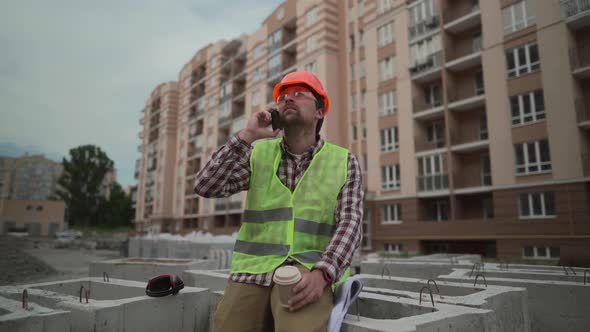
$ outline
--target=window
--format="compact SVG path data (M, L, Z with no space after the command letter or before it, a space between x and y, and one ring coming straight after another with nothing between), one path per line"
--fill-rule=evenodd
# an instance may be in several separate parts
M185 89L190 87L191 80L188 78L184 80L184 87Z
M361 108L365 108L366 104L366 91L364 90L361 91L360 106Z
M488 185L488 186L492 184L491 165L490 159L489 155L485 155L481 156L481 183L484 185Z
M424 93L425 98L425 102L427 105L431 105L431 107L437 107L441 105L442 105L442 94L440 85L436 84L435 85L431 85L425 88Z
M361 60L359 63L359 78L362 78L366 76L366 64L365 60Z
M437 148L445 146L444 145L444 127L442 122L436 122L427 126L427 141L432 144Z
M217 57L212 57L209 61L209 66L210 68L214 68L217 64Z
M401 204L386 204L388 205L383 205L381 209L381 224L400 224L401 222Z
M355 75L354 64L350 64L349 67L349 76L350 80L354 80L355 79Z
M356 142L358 138L357 127L358 126L354 125L352 127L352 141L355 142Z
M519 196L519 218L529 218L550 217L555 216L555 207L554 192L539 192L537 193L521 193Z
M229 101L228 101L221 103L219 106L219 118L222 118L229 117L231 110L230 104L231 102Z
M215 95L211 95L208 100L209 108L213 108L215 106L217 99Z
M488 139L488 135L487 120L486 113L482 113L480 116L479 121L479 139L482 140L486 140Z
M399 164L395 164L397 165L385 166L381 168L381 190L398 190L400 187L400 169Z
M208 83L210 89L211 88L215 87L217 82L217 78L215 76L213 76L211 77L210 78Z
M448 201L444 200L436 200L433 207L432 212L432 220L440 222L441 221L446 221L448 220L449 212Z
M367 137L367 133L366 124L363 124L362 127L362 140L365 141Z
M185 95L183 98L183 105L188 105L189 101L189 95Z
M475 32L472 37L472 49L473 53L480 52L482 48L482 36L481 31L477 31L479 32Z
M383 81L391 79L395 77L395 58L390 56L385 59L380 61L379 64L379 77L380 81Z
M508 78L512 78L520 76L540 69L540 64L537 44L527 44L520 47L514 48L506 51L507 62L508 68Z
M510 101L512 117L512 125L520 125L539 121L545 118L545 114L544 95L542 90L537 90L531 92L510 97Z
M263 48L263 44L261 43L260 43L254 48L253 53L253 59L255 60L261 57L262 55Z
M355 46L355 41L354 34L350 34L349 37L349 51L350 51L354 50Z
M364 47L364 32L363 30L359 30L359 48L362 47Z
M391 0L377 0L377 14L381 14L391 9L392 3L391 5Z
M281 55L280 53L268 59L267 64L267 75L269 78L277 75L280 74L281 68Z
M548 141L546 140L540 140L531 142L519 144L515 144L516 166L516 174L521 175L534 174L552 170Z
M523 249L523 258L542 259L560 259L560 247L533 246L524 246Z
M315 61L308 63L304 66L304 70L312 73L317 76L318 74L317 62Z
M268 52L270 53L277 50L281 47L282 34L282 30L280 29L279 29L268 36Z
M347 15L348 23L349 23L353 22L355 17L354 8L349 8L348 11L348 17Z
M421 191L430 191L448 189L448 179L443 170L444 158L442 154L431 155L417 158L418 164L418 189Z
M363 216L362 237L362 249L369 250L371 249L371 245L370 232L371 225L370 210L365 209Z
M436 34L438 35L428 38L424 39L416 43L413 43L410 47L410 62L412 67L420 65L431 67L436 65L440 65L441 59L434 55L439 54L441 47L441 43L440 34Z
M402 249L402 245L398 243L384 243L384 251L388 252L389 253L401 253Z
M506 35L522 29L529 26L535 24L535 19L534 0L524 0L507 7L502 10L504 33Z
M318 7L314 7L306 12L304 20L306 29L308 27L309 27L317 21L318 17L319 8Z
M318 35L317 33L310 36L306 39L306 52L310 52L316 49L317 49L318 41Z
M252 106L259 106L260 104L260 90L259 92L258 90L253 92L251 97L252 101Z
M364 5L364 0L359 0L358 5L358 9L359 17L364 15L365 10Z
M475 92L476 97L485 93L483 76L483 72L481 71L477 71L475 74L474 78Z
M390 22L378 28L377 29L378 48L379 47L383 47L393 42L394 34L393 22Z
M356 98L356 94L352 94L351 97L351 109L352 111L356 111L357 109Z
M252 77L253 82L257 82L261 80L262 78L262 69L259 65L259 67L256 67L253 72Z
M399 149L398 128L393 126L392 128L384 129L380 131L381 152L395 151Z

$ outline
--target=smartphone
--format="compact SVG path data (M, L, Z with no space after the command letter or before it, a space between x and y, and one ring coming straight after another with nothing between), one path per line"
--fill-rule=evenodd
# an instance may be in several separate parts
M271 116L272 126L273 131L277 129L282 129L280 125L280 119L279 112L275 109L274 108L271 112Z

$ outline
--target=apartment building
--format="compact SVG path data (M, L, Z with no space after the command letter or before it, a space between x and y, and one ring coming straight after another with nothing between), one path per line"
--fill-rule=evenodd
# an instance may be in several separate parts
M17 158L7 157L0 157L0 198L20 200L47 200L55 191L56 183L61 173L63 168L61 164L48 159L41 155L25 155Z
M176 217L173 213L172 200L173 189L172 185L176 170L175 160L177 152L176 145L179 101L178 82L169 82L158 85L152 92L141 111L142 115L139 122L142 128L138 136L141 140L138 150L141 154L141 158L136 161L135 176L138 182L136 192L136 199L135 208L136 212L135 221L136 231L140 233L149 232L173 232L177 230L173 228Z
M349 148L361 160L366 196L363 245L364 250L398 252L471 252L493 257L514 256L535 259L574 261L588 258L583 252L590 252L590 111L590 6L587 0L552 1L401 0L291 1L279 5L255 33L205 46L181 69L178 82L179 100L174 181L162 184L174 190L170 231L206 230L220 235L239 230L244 194L222 199L204 199L191 194L195 175L212 153L232 135L244 127L248 115L270 103L272 87L287 72L304 69L315 72L326 86L333 107L322 130L328 140ZM140 181L138 192L138 214L142 188Z

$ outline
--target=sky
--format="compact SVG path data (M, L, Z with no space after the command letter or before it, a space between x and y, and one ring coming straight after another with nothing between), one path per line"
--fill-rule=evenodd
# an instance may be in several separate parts
M59 161L61 157L67 157L69 149L90 143L99 146L115 163L119 183L125 186L136 183L133 174L138 153L141 110L147 97L159 83L176 80L180 70L200 48L218 40L236 38L241 34L254 32L283 0L114 0L92 1L68 0L9 0L0 2L0 154L42 153Z

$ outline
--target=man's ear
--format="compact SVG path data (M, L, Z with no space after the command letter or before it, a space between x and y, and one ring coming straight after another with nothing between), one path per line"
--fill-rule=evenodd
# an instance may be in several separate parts
M316 117L318 120L324 118L325 114L324 113L324 109L322 108L317 108L316 111Z

